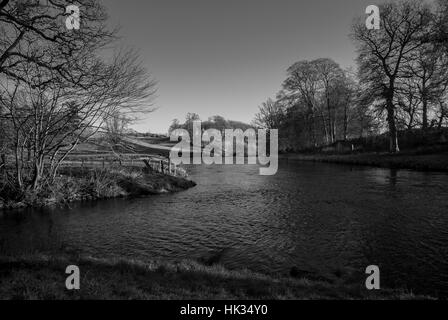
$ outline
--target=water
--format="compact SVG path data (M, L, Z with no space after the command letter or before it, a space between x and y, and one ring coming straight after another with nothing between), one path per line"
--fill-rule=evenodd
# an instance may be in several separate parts
M200 259L216 253L221 253L221 263L230 268L248 268L256 271L287 274L294 267L306 276L329 279L336 276L362 282L365 269L370 264L380 265L382 286L407 289L417 293L448 296L448 174L426 173L283 160L276 176L259 176L257 166L193 166L188 169L199 186L180 193L133 199L74 204L70 208L37 210L0 214L0 252L6 253L64 251L99 256L121 256L143 260L156 258L179 259Z

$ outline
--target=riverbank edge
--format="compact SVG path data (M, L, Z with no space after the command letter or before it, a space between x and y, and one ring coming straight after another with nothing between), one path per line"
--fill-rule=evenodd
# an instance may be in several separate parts
M426 154L410 154L371 153L345 154L313 154L287 153L279 156L280 159L285 159L327 163L344 164L349 165L366 166L395 169L400 169L430 172L448 172L448 153Z
M0 300L7 300L98 300L160 300L213 300L217 299L228 300L301 300L318 299L333 300L337 299L374 300L425 300L433 298L425 296L417 296L404 291L392 290L368 291L361 286L312 280L304 278L276 277L245 270L230 270L220 265L206 265L195 261L187 260L172 262L157 260L146 262L136 260L114 259L102 259L90 257L80 257L37 255L28 255L19 257L8 257L0 256ZM68 265L77 265L80 271L80 290L68 291L65 286L67 275L65 271Z
M76 202L93 201L104 200L118 198L127 198L147 196L178 192L183 191L196 186L194 181L179 177L153 172L139 168L127 167L97 170L97 169L65 168L65 172L60 175L51 189L37 194L31 193L24 195L23 199L17 200L3 200L0 194L0 211L9 211L18 209L33 208L41 208L61 205L65 205Z

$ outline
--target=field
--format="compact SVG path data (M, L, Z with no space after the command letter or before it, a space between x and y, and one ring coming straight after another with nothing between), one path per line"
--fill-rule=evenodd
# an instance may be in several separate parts
M187 173L183 168L171 164L167 157L168 153L166 149L157 149L160 143L168 143L167 138L142 138L143 144L139 144L140 139L133 138L136 144L126 142L121 148L112 150L103 142L94 140L87 143L81 143L62 163L55 181L34 192L29 191L18 194L13 185L5 181L0 181L0 209L13 209L27 207L38 207L64 204L76 201L103 199L132 196L141 196L179 191L195 186L194 182L187 180ZM146 147L146 145L154 146L154 148Z

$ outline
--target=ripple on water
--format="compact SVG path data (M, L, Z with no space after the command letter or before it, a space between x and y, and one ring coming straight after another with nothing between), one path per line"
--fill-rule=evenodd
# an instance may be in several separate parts
M198 183L197 187L179 193L138 199L101 201L97 203L74 204L71 209L50 209L18 215L3 214L0 218L0 252L64 250L95 255L109 255L143 259L164 258L175 259L213 259L231 268L249 268L257 271L302 274L324 278L330 274L364 276L365 267L370 264L380 264L384 285L406 287L416 293L440 293L448 295L447 275L448 265L448 175L369 168L288 161L280 163L279 173L274 176L259 176L257 166L196 166L189 168L192 179Z

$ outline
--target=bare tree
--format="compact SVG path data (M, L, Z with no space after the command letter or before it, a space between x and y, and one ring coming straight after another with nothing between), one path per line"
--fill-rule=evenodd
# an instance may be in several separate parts
M417 79L413 78L403 80L396 95L396 105L398 106L396 118L397 118L397 127L404 127L408 130L411 130L419 125L419 111L421 103L421 99L418 88L419 84Z
M270 97L265 103L264 101L259 108L259 112L255 116L254 122L254 126L261 128L268 129L277 129L281 127L284 121L285 115L285 111L283 106L280 102L272 100Z
M318 99L317 94L319 77L316 72L315 66L310 61L302 61L295 63L287 69L288 76L283 84L283 88L287 91L290 98L297 103L304 104L307 129L311 138L313 146L317 146L316 127L316 114L318 110Z
M413 89L417 92L421 103L422 125L423 130L428 129L428 114L432 105L436 104L440 97L444 95L444 91L448 82L448 70L445 68L448 63L448 56L446 52L439 47L430 42L421 46L414 54L414 58L408 63L405 66L410 78L415 79L415 85Z
M366 88L377 98L377 103L384 106L387 112L387 118L390 142L390 153L399 151L398 139L396 123L396 108L395 103L398 81L406 76L404 65L412 62L415 57L414 53L423 46L425 38L430 29L432 13L429 7L420 1L407 0L384 4L380 7L381 15L381 30L368 30L363 20L354 23L352 36L358 47L358 61L360 69L360 81L367 84Z
M179 120L177 119L173 119L171 124L168 130L168 133L170 136L172 132L177 129L181 128L181 125Z
M317 72L321 87L322 102L327 112L327 118L324 124L327 128L325 129L327 133L328 142L334 143L336 139L336 110L337 106L336 101L333 101L335 91L344 77L344 72L337 63L332 60L327 58L328 59L320 59L313 61Z
M85 66L79 63L84 62L83 55L91 54L111 43L115 38L116 30L109 30L106 26L105 22L107 18L105 11L99 2L94 0L50 0L46 1L30 0L3 0L0 9L0 72L18 80L27 81L18 70L24 65L32 64L56 73L65 79L74 83L81 84ZM67 16L66 9L67 5L78 5L82 10L82 24L80 30L68 30L65 25L65 20ZM48 52L54 53L49 57Z
M97 76L90 79L92 85L85 89L80 87L66 86L62 83L58 86L50 86L34 85L36 81L28 81L24 83L16 81L9 87L3 85L3 93L8 99L2 98L1 102L4 107L3 119L11 123L13 128L14 150L17 182L20 188L26 187L36 190L41 186L41 181L44 176L48 179L54 178L60 165L79 143L88 139L101 130L107 131L109 125L117 115L123 116L132 113L149 112L153 109L142 110L153 93L154 82L147 82L145 71L136 62L131 54L117 55L109 64L104 64L103 68L97 70ZM34 71L30 69L27 74L31 77L39 77L37 73L39 69ZM26 162L26 149L30 149L31 157L31 163ZM31 172L31 177L27 182L23 178L24 172Z
M142 114L154 110L149 107L155 91L155 82L150 80L136 53L132 51L120 51L114 54L108 59L103 58L106 44L110 44L115 37L114 31L108 31L104 24L106 15L101 6L95 1L86 0L74 1L50 0L45 4L41 1L2 1L0 8L0 21L2 21L0 47L0 103L2 124L12 129L8 138L13 151L16 170L15 178L20 190L29 189L36 190L54 178L60 165L79 143L88 139L101 130L107 130L107 124L116 116L132 120ZM62 19L65 17L65 6L70 3L82 5L83 11L83 23L79 33L66 30Z
M337 63L327 58L310 61L305 61L297 62L288 69L288 77L283 85L289 96L288 100L292 100L297 107L301 105L304 109L306 116L305 122L308 128L309 134L313 141L314 146L318 145L320 139L321 133L323 131L324 143L328 144L336 141L338 137L338 128L344 127L340 131L345 138L347 134L349 114L349 106L351 102L352 92L350 88L350 82L345 71L341 69Z

